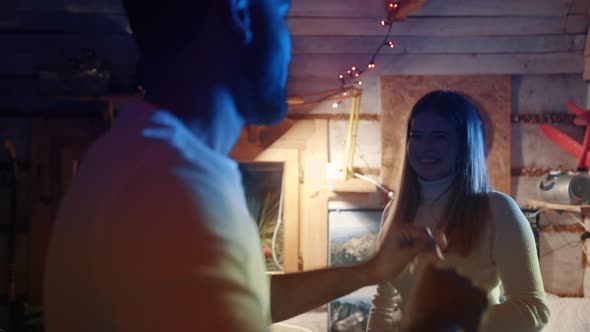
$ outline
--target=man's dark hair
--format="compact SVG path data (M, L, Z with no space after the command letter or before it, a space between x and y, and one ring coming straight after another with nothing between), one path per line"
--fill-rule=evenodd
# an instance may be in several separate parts
M177 51L185 46L196 34L202 27L202 21L210 11L211 0L178 0L156 1L134 0L122 0L134 38L141 54L145 55L164 54L170 51Z

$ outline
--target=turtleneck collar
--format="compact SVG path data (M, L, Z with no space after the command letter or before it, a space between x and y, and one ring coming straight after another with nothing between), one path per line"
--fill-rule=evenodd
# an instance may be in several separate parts
M448 176L437 180L429 181L425 180L418 177L418 181L420 186L421 198L422 202L433 203L439 201L442 199L447 197L450 191L451 184L452 186L453 175Z

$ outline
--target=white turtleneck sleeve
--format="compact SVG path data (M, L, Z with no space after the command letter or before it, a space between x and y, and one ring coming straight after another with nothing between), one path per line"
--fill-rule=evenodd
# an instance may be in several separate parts
M545 294L533 234L528 222L512 198L504 194L495 192L489 195L492 217L493 232L492 243L492 256L498 274L504 288L504 302L493 306L486 312L481 323L480 332L516 332L539 331L546 325L550 313L545 301Z

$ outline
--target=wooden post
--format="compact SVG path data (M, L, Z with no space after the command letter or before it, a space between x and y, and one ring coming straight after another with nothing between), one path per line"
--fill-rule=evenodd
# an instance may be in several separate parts
M301 253L303 270L308 270L322 268L328 266L328 191L326 171L328 156L328 120L314 120L315 128L314 133L307 141L307 152L304 177L304 185L303 208L301 230L301 240L302 248Z

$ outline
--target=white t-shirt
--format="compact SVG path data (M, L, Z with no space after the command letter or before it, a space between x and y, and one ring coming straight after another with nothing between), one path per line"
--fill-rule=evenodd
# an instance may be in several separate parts
M235 162L205 145L172 114L143 102L127 105L110 132L96 142L82 161L80 169L63 201L54 226L46 266L44 304L47 332L150 331L264 331L270 322L270 293L257 228L247 209L240 174Z

